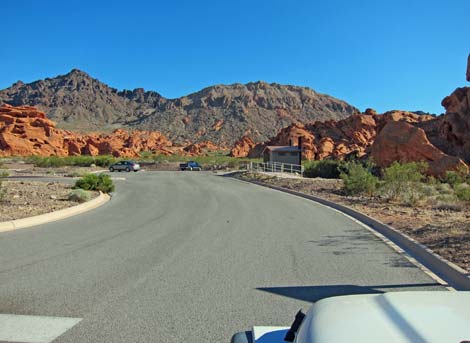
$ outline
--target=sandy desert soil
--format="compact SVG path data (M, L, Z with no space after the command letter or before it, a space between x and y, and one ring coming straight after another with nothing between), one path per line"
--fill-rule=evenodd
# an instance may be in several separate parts
M432 206L424 205L416 207L412 207L397 203L387 202L381 198L359 197L350 197L343 194L342 189L342 180L313 178L287 178L273 177L257 174L241 174L237 177L248 180L253 179L264 183L278 186L313 195L348 206L377 219L405 233L425 245L436 253L470 272L470 205L454 206Z
M5 163L2 169L7 171L10 176L53 176L78 177L82 176L87 173L103 171L107 171L109 169L102 167L79 167L73 166L53 167L45 168L37 167L32 164L26 163Z
M77 205L79 203L67 200L68 195L72 189L70 184L52 182L30 181L9 181L3 181L2 187L6 192L0 204L0 222L5 221L23 218L46 213ZM98 192L91 192L91 198L98 196Z

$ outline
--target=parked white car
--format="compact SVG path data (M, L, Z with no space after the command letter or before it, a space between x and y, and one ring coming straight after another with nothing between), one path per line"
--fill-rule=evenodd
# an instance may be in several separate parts
M120 161L116 163L109 166L109 171L112 172L117 171L119 172L124 171L128 172L132 171L136 172L140 170L141 169L139 164L135 162L131 161Z
M298 313L292 327L267 327L257 326L250 332L241 332L232 337L232 343L283 343L288 333L293 342L302 343L409 343L470 343L470 292L446 291L426 292L394 292L382 294L374 294L343 296L329 298L318 301L310 308L306 315Z

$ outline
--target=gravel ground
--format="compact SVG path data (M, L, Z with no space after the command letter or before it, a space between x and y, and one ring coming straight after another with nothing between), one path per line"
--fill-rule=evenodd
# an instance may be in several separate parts
M412 207L401 204L387 202L381 198L359 197L350 197L342 194L342 180L314 178L310 179L306 178L302 179L283 178L252 174L242 174L238 176L243 179L251 179L313 195L348 206L377 219L405 233L425 245L436 253L470 272L470 206L463 204L459 206L445 206L435 207L427 205Z
M0 222L5 221L18 219L47 213L69 207L77 205L78 202L68 201L67 197L71 190L71 185L62 183L33 181L4 181L2 186L6 191L2 202L0 200ZM99 193L93 192L92 197L96 197Z
M47 168L37 167L32 164L24 163L5 163L3 169L8 171L10 176L54 176L75 177L79 177L89 173L103 171L107 171L107 168L103 167L79 167L73 166L53 167Z

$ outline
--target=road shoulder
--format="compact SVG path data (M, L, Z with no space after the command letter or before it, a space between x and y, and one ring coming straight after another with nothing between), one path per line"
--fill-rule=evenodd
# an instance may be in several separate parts
M401 254L439 283L457 290L470 290L470 282L469 273L458 266L436 254L431 250L405 234L388 225L385 224L378 220L344 205L315 196L274 185L264 183L259 181L236 178L238 180L250 183L314 201L318 203L343 214L357 222L380 238L389 246Z

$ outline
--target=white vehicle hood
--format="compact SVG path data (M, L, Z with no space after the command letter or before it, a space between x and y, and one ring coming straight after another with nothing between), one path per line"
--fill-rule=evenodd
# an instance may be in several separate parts
M459 343L465 340L470 340L470 292L449 292L394 292L382 294L343 296L324 299L312 306L304 320L298 332L297 343L329 343L334 342L387 343L391 342L430 343Z

